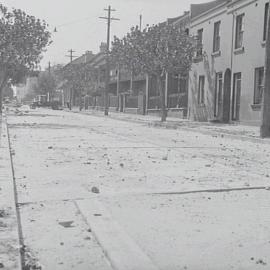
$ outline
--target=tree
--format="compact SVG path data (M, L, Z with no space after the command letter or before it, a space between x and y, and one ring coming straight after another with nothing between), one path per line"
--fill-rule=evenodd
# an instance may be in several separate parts
M41 71L38 77L36 90L37 94L44 95L48 95L49 93L49 97L53 97L54 93L56 89L57 85L56 79L54 75L47 71L43 71L42 73Z
M15 83L19 81L22 77L26 75L28 71L34 70L37 66L41 59L41 55L44 51L46 47L50 42L50 34L48 30L46 22L37 19L33 16L28 15L20 9L13 9L10 11L0 3L0 114L2 111L2 100L3 90L8 81Z
M73 64L75 63L69 63L69 64L62 68L62 80L65 81L64 86L65 88L69 90L70 95L69 93L70 101L69 99L70 110L75 97L79 97L80 101L81 99L83 94L88 94L93 93L96 89L95 85L97 84L98 78L98 71L90 65L87 63Z
M163 24L155 25L148 27L141 32L138 27L133 27L130 32L122 39L115 37L112 44L111 57L113 62L129 70L133 73L144 73L157 78L157 85L160 96L161 110L161 121L166 121L167 113L165 102L165 90L162 84L163 79L167 73L178 74L182 76L186 76L190 70L195 48L195 44L194 39L187 35L184 29L171 24Z
M60 63L49 68L44 71L39 72L38 77L37 84L35 90L35 94L47 95L49 94L50 99L54 96L58 86L61 84L61 71L63 67Z

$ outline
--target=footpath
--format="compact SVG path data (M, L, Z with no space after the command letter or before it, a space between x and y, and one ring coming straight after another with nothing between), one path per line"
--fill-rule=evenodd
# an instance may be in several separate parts
M0 119L0 269L11 270L20 270L21 268L20 244L19 237L19 233L18 218L16 210L16 192L14 191L14 187L13 170L12 166L10 149L9 145L9 141L6 118L4 115Z
M209 135L215 137L219 137L231 139L235 139L239 140L265 144L270 144L270 139L268 138L264 139L260 138L260 128L257 126L248 126L240 124L224 124L205 122L197 122L178 118L168 117L166 122L161 122L159 116L147 115L142 115L122 113L113 111L109 111L109 117L118 120L139 123L154 127L158 127L172 129L177 129L198 132L202 134ZM87 114L97 116L104 116L104 113L102 111L94 110L84 110L80 111L76 107L71 110L76 113Z

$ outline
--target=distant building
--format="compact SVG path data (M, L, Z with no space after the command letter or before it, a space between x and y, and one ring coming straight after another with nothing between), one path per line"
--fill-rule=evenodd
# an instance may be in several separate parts
M91 84L88 88L86 87L80 96L76 96L76 91L74 94L74 89L70 89L68 85L63 84L64 103L66 104L71 102L77 105L82 101L79 100L82 96L89 95L99 96L104 91L105 85L105 55L107 48L106 43L101 43L100 50L97 54L93 54L93 52L89 51L79 57L75 59L70 63L69 63L63 68L66 68L71 65L81 65L85 64L86 66L90 67L96 71L96 76L92 75L92 79Z
M37 86L37 77L27 77L23 83L17 84L12 88L14 88L15 96L16 96L18 101L20 102L26 98L28 95L30 99L31 96L34 96L35 87Z
M264 0L218 0L207 3L195 5L191 5L191 17L190 34L197 37L197 50L189 77L189 103L188 107L190 120L206 121L210 120L224 122L238 121L250 124L258 124L260 120L262 95L264 80L264 68L266 29L267 16L269 7L268 1Z

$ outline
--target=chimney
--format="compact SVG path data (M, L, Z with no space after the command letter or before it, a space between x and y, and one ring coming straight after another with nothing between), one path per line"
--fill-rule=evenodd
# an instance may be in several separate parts
M107 51L107 43L103 42L102 42L100 46L100 52L102 53L106 53Z
M93 52L91 51L86 51L84 55L84 62L86 63L92 58L93 54Z

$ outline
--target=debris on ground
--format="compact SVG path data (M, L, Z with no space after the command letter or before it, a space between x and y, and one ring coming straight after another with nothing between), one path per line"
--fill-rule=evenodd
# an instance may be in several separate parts
M0 218L3 218L8 216L8 215L7 211L2 209L1 211L0 209Z
M22 269L23 270L41 270L43 268L36 257L36 256L33 255L32 251L30 251L30 249L24 245L22 248L22 252L24 255L24 265Z
M262 260L264 259L260 259L256 261L256 264L267 265L267 263Z
M91 191L93 192L91 193L99 194L100 192L100 190L96 187L92 187Z
M73 221L65 221L63 222L59 222L59 225L64 226L62 227L69 228L74 227L72 224L75 222Z
M3 223L5 222L0 221L0 228L6 228L7 226L7 224Z

